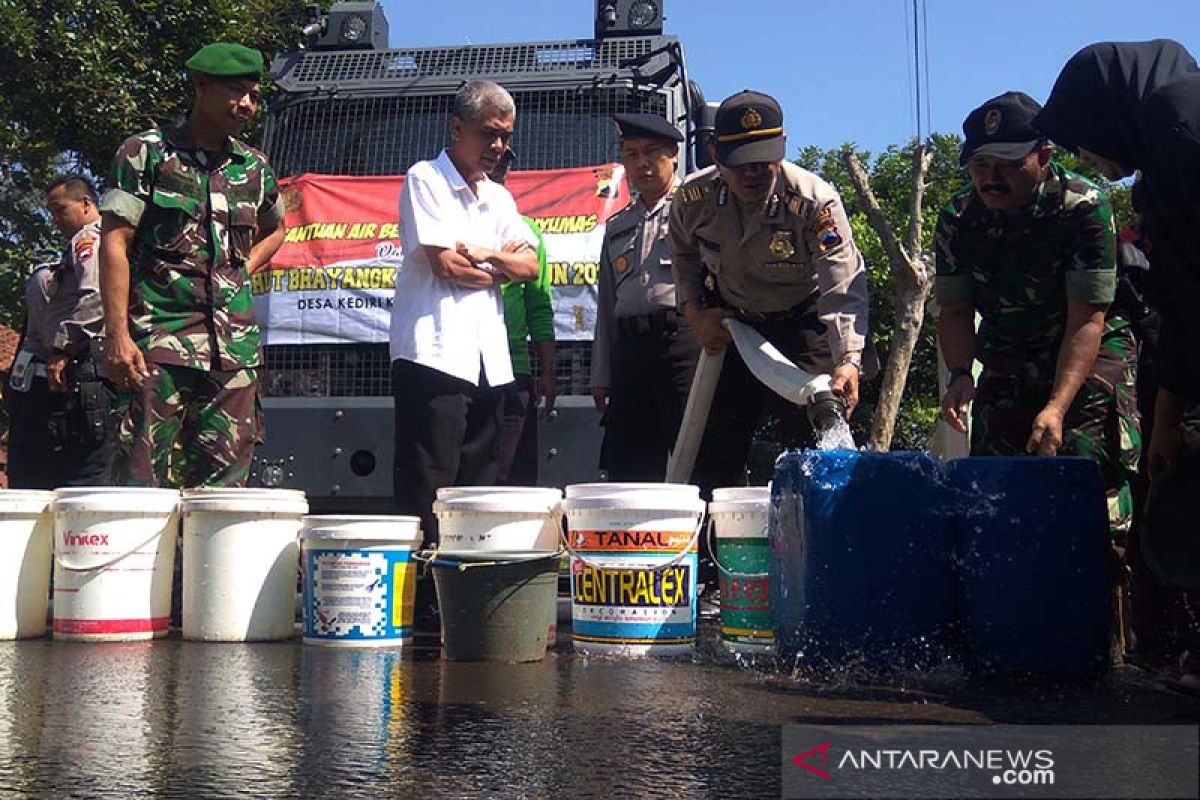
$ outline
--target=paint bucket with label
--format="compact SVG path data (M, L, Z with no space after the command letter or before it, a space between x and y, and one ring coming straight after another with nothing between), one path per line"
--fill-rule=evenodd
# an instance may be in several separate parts
M573 640L575 650L589 654L643 655L666 656L691 654L695 645L699 524L705 508L697 487L688 484L585 484L568 486L563 506L568 522L567 546L571 556Z
M54 493L47 491L21 490L0 490L0 640L39 637L46 634L46 618L50 576L53 523L49 508Z
M531 552L554 552L558 550L559 539L557 507L562 497L559 489L531 487L449 487L438 491L438 498L432 506L438 520L439 548L454 551Z
M440 551L432 551L428 561L433 570L441 619L443 652L447 659L453 661L488 661L529 662L544 659L555 617L559 553L508 553L488 551Z
M112 641L148 639L166 635L169 627L179 492L168 489L126 488L77 489L57 492L51 506L54 516L54 576L53 635L55 639Z
M183 525L182 630L185 639L205 641L269 641L291 638L295 625L295 598L299 559L299 531L308 506L303 491L276 489L233 489L212 488L185 491L180 506Z
M773 651L774 635L769 600L769 574L770 560L767 534L770 499L770 487L715 488L709 507L709 534L715 536L715 548L710 545L719 570L721 638L725 647L735 653L768 653Z
M310 516L305 519L302 535L304 644L332 646L401 646L412 641L416 572L412 554L423 542L419 518L408 516Z

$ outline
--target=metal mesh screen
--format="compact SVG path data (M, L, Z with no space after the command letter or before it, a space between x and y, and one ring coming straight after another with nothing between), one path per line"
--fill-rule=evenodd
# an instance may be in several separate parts
M463 79L486 76L498 79L507 76L556 75L629 69L631 63L639 63L639 69L651 71L662 65L653 60L652 52L675 40L671 37L619 37L598 42L585 40L370 51L316 51L299 54L297 61L277 78L282 87L290 91L336 84L343 87L365 84L380 88L400 83L410 87L414 80Z
M448 141L448 118L452 99L448 94L306 99L283 107L272 119L265 146L277 173L284 176L305 173L361 175L403 174L416 161L435 157ZM666 98L663 94L614 88L593 89L553 89L514 92L517 112L513 146L519 156L515 168L526 170L589 166L618 159L618 144L611 114L633 112L666 113Z
M261 384L265 395L277 397L342 397L391 396L389 347L385 344L362 344L358 345L281 345L264 348L265 362ZM560 394L590 394L591 342L572 341L557 343L555 350L555 374ZM540 369L537 356L532 353L534 374Z

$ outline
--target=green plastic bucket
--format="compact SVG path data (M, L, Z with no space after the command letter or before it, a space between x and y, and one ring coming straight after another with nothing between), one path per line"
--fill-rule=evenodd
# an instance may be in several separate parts
M731 652L747 654L770 653L774 648L773 623L769 602L769 554L767 532L770 492L769 487L715 488L709 508L709 536L715 535L715 549L710 546L710 551L715 553L719 571L721 636L722 644Z
M433 572L441 618L443 653L451 661L487 661L528 662L543 660L556 618L556 601L558 578L558 553L539 554L491 552L437 551L428 560Z

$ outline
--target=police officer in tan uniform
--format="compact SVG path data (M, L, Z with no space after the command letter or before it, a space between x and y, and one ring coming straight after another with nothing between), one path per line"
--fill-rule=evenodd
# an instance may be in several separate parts
M714 141L709 146L715 166L691 176L680 189L671 212L670 231L677 302L708 352L726 350L731 340L720 320L730 315L758 330L787 357L809 372L832 374L832 391L844 401L848 415L857 403L868 322L867 277L863 259L855 244L838 191L822 179L786 161L782 111L773 97L746 90L726 99L716 112ZM766 407L778 417L780 438L786 446L812 446L815 438L804 410L781 399L752 377L735 348L729 346L692 479L705 490L744 483L744 465L752 437Z
M619 130L622 160L627 178L636 195L630 204L608 220L600 263L597 322L593 347L592 378L594 400L606 427L603 462L611 481L663 481L668 454L675 440L699 352L699 340L677 309L668 238L669 213L678 182L676 173L681 133L665 119L652 114L614 114Z
M98 281L100 221L96 191L86 176L66 173L53 179L46 190L46 207L66 244L59 262L34 274L26 290L27 318L24 336L8 387L12 419L9 475L12 488L49 488L100 485L108 482L116 438L115 389L99 375L97 341L104 329Z

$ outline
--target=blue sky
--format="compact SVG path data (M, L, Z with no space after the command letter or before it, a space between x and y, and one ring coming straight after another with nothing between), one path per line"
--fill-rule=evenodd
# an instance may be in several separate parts
M907 140L915 131L910 30L912 0L833 0L800 3L792 0L660 0L665 6L665 31L682 39L691 76L700 83L708 100L715 101L746 87L770 93L782 103L792 152L806 143L830 148L850 139L872 150ZM1175 38L1200 57L1200 0L925 0L929 47L930 108L933 130L959 133L963 116L981 102L1006 90L1022 90L1043 101L1064 61L1078 48L1093 41ZM392 48L583 38L591 36L595 0L440 0L435 3L385 0Z

